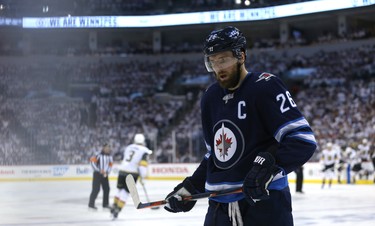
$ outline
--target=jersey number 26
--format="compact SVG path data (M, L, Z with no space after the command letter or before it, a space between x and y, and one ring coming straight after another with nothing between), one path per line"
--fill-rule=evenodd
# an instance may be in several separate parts
M281 113L283 113L289 110L290 110L290 108L286 102L286 100L288 100L290 104L291 107L295 107L297 106L293 99L292 98L290 93L288 92L290 91L286 91L285 94L283 93L278 94L276 97L276 99L278 102L281 101L280 108Z

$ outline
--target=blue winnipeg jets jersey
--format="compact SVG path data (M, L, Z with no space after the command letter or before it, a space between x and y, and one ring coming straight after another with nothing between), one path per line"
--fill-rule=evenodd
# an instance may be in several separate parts
M190 178L197 189L201 191L215 191L231 188L242 187L243 181L252 166L252 162L258 153L266 151L272 153L281 171L269 185L268 189L281 189L287 186L287 174L306 162L312 155L316 148L316 142L312 131L308 123L299 110L285 86L279 78L269 73L253 73L249 72L238 89L232 92L222 88L216 83L208 88L202 98L201 103L202 124L204 136L207 148L207 153L197 169ZM231 202L243 198L242 194L211 198L221 202Z

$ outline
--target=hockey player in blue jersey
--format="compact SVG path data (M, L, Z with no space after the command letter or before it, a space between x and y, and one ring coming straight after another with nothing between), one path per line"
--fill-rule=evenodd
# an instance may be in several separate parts
M188 212L195 206L195 201L182 201L177 197L209 191L218 191L231 188L243 188L243 193L209 198L209 205L204 224L206 226L226 226L235 225L258 226L293 226L291 196L286 175L295 170L309 160L317 146L313 131L304 117L298 109L289 92L278 77L269 73L248 72L245 66L246 54L246 40L241 31L234 27L229 27L211 32L205 41L204 50L205 63L208 71L213 73L217 81L207 89L201 100L201 112L204 137L207 148L207 153L194 173L179 184L175 188L165 199L169 202L164 208L171 212Z

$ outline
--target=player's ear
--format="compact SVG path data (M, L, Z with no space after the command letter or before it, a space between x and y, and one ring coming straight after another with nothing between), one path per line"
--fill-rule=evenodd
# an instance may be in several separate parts
M244 64L246 57L244 52L241 52L241 54L239 60L240 64Z

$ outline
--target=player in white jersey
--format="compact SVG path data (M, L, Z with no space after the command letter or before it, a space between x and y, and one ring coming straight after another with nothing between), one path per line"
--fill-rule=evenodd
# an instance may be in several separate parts
M337 177L337 181L340 185L342 183L341 179L343 172L344 170L345 172L346 164L344 155L343 150L339 144L337 143L333 143L333 148L337 155L338 161L337 159L337 164L335 164L335 168Z
M357 178L361 169L361 160L359 155L359 151L357 151L357 146L353 144L349 145L351 146L347 146L344 153L345 153L347 160L347 162L350 168L350 178L348 178L349 182L355 184Z
M153 152L145 146L145 138L143 134L136 134L134 138L134 143L129 145L124 148L123 154L124 154L122 162L119 168L119 172L117 184L118 191L114 199L114 203L112 208L111 213L114 219L117 218L119 213L124 206L129 195L129 191L126 185L125 180L126 176L131 174L134 178L136 182L140 176L141 182L147 176L148 156Z
M361 160L360 164L361 164L359 175L362 179L363 176L365 179L368 179L370 175L372 175L374 171L374 167L372 162L371 159L371 149L370 151L371 144L365 137L362 141L362 143L358 145L359 157Z
M334 148L332 143L328 142L325 149L323 149L321 157L320 162L323 166L323 173L322 188L324 188L325 183L327 178L328 180L328 186L331 187L332 181L335 175L335 164L339 164L339 156L338 149Z

